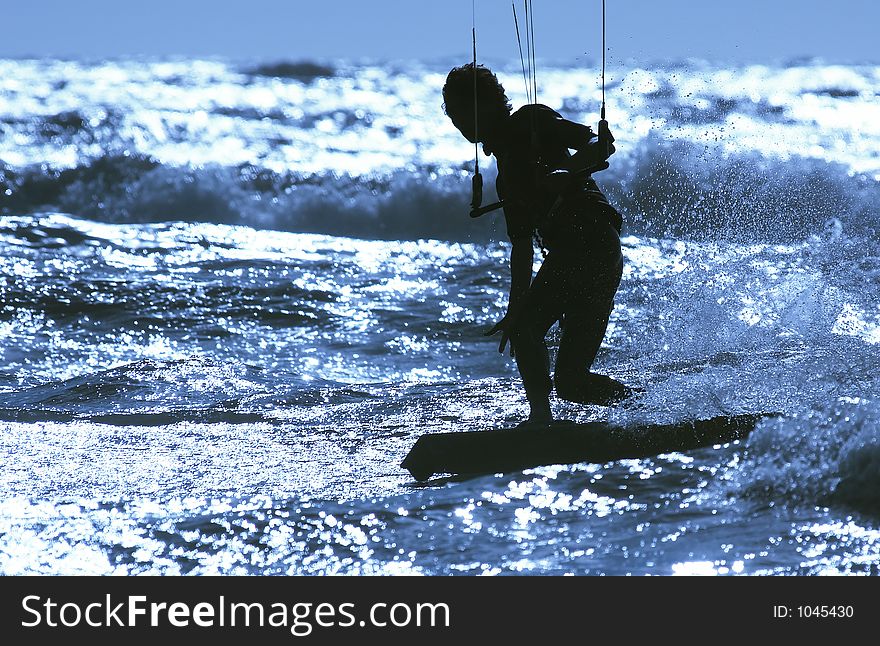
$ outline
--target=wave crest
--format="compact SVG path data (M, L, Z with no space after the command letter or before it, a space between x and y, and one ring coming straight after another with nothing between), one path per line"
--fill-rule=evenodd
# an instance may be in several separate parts
M294 171L278 172L254 165L186 167L166 165L147 155L118 154L101 157L71 169L59 170L44 166L19 169L0 167L0 214L25 214L58 211L99 221L121 223L193 221L250 226L254 228L378 239L432 239L479 241L504 238L505 228L501 212L474 221L467 216L470 186L467 169L416 165L383 174L356 176L334 173L307 174ZM838 223L850 233L876 235L880 184L865 176L852 176L844 166L813 159L773 161L754 153L721 154L710 159L707 152L694 144L648 138L632 155L614 157L612 167L595 178L624 216L625 233L677 239L720 239L742 242L793 242L821 233L829 223ZM485 202L496 199L490 187ZM495 183L489 170L487 188Z
M846 504L868 511L880 511L880 406L865 400L840 401L824 410L813 410L802 416L769 420L761 424L748 439L747 454L742 464L732 477L734 487L739 493L755 499L800 504Z

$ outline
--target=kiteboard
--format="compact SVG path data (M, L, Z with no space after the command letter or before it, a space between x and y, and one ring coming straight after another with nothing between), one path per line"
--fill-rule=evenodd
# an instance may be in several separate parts
M572 422L555 422L542 426L527 426L479 431L428 434L419 438L401 464L418 481L426 480L435 474L466 475L505 472L546 465L587 462L602 463L623 459L640 458L725 444L746 438L760 420L771 414L726 415L700 420L691 420L677 423L622 426L601 422L576 423Z

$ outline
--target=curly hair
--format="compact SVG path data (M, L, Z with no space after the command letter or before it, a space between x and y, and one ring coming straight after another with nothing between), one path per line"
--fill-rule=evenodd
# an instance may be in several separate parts
M457 113L464 110L473 111L474 101L474 66L472 62L452 69L447 76L442 92L444 101L442 106L445 113L449 114L450 110ZM496 105L498 110L507 114L511 113L512 107L503 87L493 72L481 65L477 65L476 72L477 98L480 105Z

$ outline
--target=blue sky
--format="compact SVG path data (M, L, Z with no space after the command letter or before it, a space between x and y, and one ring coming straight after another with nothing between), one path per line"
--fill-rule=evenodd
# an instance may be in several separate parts
M45 0L27 3L20 0L3 9L4 25L0 56L55 56L96 58L146 55L221 56L234 58L297 59L375 58L430 59L452 56L469 57L472 0L273 0L153 0L137 3L115 0ZM734 62L770 62L802 57L818 57L830 62L880 62L880 49L875 45L880 16L880 2L873 0L644 0L607 0L609 63L691 57ZM534 0L537 57L568 62L599 58L601 0ZM481 59L518 59L510 0L475 0ZM515 2L522 21L522 0Z

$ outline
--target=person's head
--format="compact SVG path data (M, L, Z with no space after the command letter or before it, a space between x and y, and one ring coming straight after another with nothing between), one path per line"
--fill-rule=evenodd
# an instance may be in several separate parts
M478 64L476 68L477 105L478 114L476 138L474 133L474 92L475 78L474 65L470 63L462 66L453 68L449 73L443 88L443 109L455 125L469 141L474 142L477 137L481 141L485 141L495 133L498 126L511 112L511 105L502 85L489 69Z

